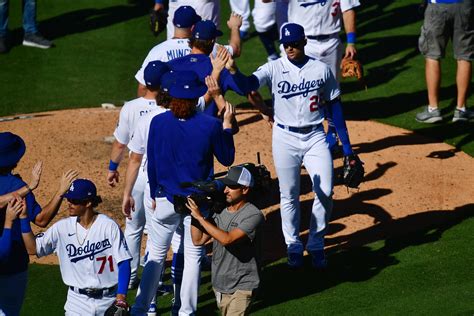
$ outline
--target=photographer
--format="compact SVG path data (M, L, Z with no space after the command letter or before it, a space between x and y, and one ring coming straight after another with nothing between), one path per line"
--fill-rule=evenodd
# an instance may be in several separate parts
M197 246L205 244L211 237L213 238L212 283L218 306L223 316L228 315L247 315L253 295L260 284L259 271L259 256L258 229L265 219L263 213L252 204L247 202L250 190L253 185L252 175L244 166L231 167L226 177L221 180L226 186L225 191L227 207L221 213L216 213L209 219L204 217L193 199L189 197L187 205L193 218L191 229L192 241Z
M234 110L230 104L226 103L223 121L205 114L196 112L197 99L206 93L207 88L193 71L183 71L176 74L176 82L170 85L169 94L172 98L169 105L170 110L154 117L151 122L147 147L149 183L154 212L150 219L149 227L148 260L144 268L138 294L132 310L132 315L145 315L148 309L148 305L155 294L172 236L179 224L184 223L184 267L180 294L181 306L178 314L190 315L196 312L197 307L202 247L193 245L190 232L191 215L174 212L176 200L199 191L194 188L183 188L181 183L212 179L213 173L214 155L221 164L229 166L234 162L235 150L231 129Z

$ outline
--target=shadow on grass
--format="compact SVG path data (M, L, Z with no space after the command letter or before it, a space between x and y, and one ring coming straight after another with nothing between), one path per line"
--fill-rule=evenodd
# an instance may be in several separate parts
M284 262L265 267L262 274L262 287L259 298L252 308L255 311L324 291L345 282L362 282L374 277L387 267L401 263L394 255L405 248L438 241L444 232L454 226L473 216L474 204L469 204L450 211L429 211L411 215L395 220L385 220L374 226L353 234L328 239L328 245L339 244L328 251L329 268L323 272L312 270L309 257L305 257L305 263L303 269L296 271L289 270ZM380 240L384 240L384 245L380 248L373 248L365 245Z
M151 4L146 1L139 1L128 5L117 5L99 9L93 8L87 8L64 13L54 17L44 20L39 23L39 29L44 36L52 40L74 34L86 32L110 26L116 24L128 21L147 14L151 8ZM23 28L16 28L10 33L12 46L16 46L21 45L23 38Z

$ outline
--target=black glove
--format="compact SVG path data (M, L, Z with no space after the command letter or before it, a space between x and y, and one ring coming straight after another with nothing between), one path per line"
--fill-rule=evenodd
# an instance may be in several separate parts
M165 28L166 30L167 18L168 14L163 10L156 11L152 9L150 13L150 29L154 36L158 36Z
M344 157L343 168L343 182L347 187L352 188L358 188L360 184L363 180L365 171L364 168L363 163L356 154L352 154Z
M122 300L115 300L113 304L105 311L104 316L128 316L129 314L129 307L126 301Z

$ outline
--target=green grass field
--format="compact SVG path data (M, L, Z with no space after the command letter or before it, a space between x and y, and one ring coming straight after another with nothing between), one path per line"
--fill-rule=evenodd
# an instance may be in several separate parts
M474 254L472 250L474 223L472 216L474 205L470 204L450 214L442 214L427 228L413 230L413 225L403 221L398 222L400 235L380 238L374 243L348 249L335 249L329 253L330 269L326 274L317 274L308 268L298 272L288 272L283 259L268 264L263 271L263 289L252 311L258 315L319 315L323 314L380 315L474 315L474 280L472 272ZM99 1L85 0L70 2L55 0L40 0L38 6L38 17L41 31L55 42L56 47L48 50L33 49L21 46L20 1L11 1L10 28L14 46L8 54L0 56L0 116L68 108L95 107L104 102L120 104L135 97L136 91L135 73L150 48L165 37L163 33L157 40L149 34L147 13L151 5L148 1L103 0ZM415 121L414 116L427 103L424 75L424 61L417 49L417 41L422 20L417 14L418 0L366 0L358 14L358 47L360 58L363 63L368 87L367 92L354 81L342 83L345 115L349 120L374 120L408 129L448 143L474 156L474 123L454 124L450 121L455 103L455 63L449 50L443 65L443 80L441 92L441 107L445 122L434 125L425 125ZM56 266L31 265L29 285L22 315L61 315L67 292ZM267 60L257 36L244 43L242 58L237 61L241 70L248 74ZM216 313L209 275L205 274L201 287L199 315L212 315ZM170 296L160 300L160 311L169 314ZM235 104L244 103L245 99L230 93L228 98ZM419 219L424 223L433 221L434 214L426 213ZM229 11L227 1L222 1L224 17ZM402 233L408 228L414 233L406 234ZM133 302L135 291L129 295ZM263 89L265 97L270 95ZM403 144L404 138L398 140Z

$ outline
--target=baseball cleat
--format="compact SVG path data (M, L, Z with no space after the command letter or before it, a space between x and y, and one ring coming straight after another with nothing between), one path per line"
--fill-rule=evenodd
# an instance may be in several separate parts
M452 119L453 122L462 121L466 121L470 120L474 118L474 111L473 111L466 109L464 111L456 109L454 112L454 115Z
M309 252L312 258L312 265L315 269L322 270L327 268L327 259L326 261L324 250L317 250L315 251L311 251Z
M438 108L434 110L430 111L428 106L421 112L420 112L416 115L416 119L418 122L427 123L434 123L442 121L442 117Z
M53 46L53 45L52 41L48 40L41 35L40 33L26 33L24 36L24 41L23 39L22 45L31 47L35 47L45 49L47 49Z
M155 303L153 303L149 305L149 308L147 312L147 316L157 316L157 307Z
M288 252L288 261L287 263L290 268L295 269L301 268L303 265L303 254L301 253L292 252Z

